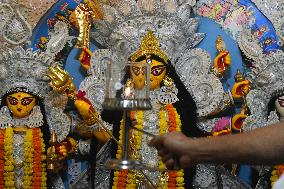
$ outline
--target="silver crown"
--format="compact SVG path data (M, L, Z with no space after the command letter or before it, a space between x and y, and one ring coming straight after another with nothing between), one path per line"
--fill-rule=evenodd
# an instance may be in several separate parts
M111 53L103 53L107 51L96 51L93 56L91 62L91 70L99 70L100 73L95 76L104 75L105 71L103 59L109 58L116 62L118 56L121 61L125 63L131 54L133 54L139 47L141 41L149 29L154 32L160 43L162 51L166 53L171 61L186 88L193 97L197 105L197 113L199 117L204 117L218 110L222 104L224 92L221 81L209 72L212 57L205 51L194 47L204 38L205 34L197 32L199 22L198 18L191 18L191 9L195 2L170 0L123 0L112 1L102 2L101 5L104 15L104 20L99 20L95 21L95 25L96 31L92 33L92 37L98 42L109 49ZM97 57L105 57L103 58L95 58Z
M178 59L181 53L186 49L190 49L197 45L204 37L205 35L201 33L196 33L198 25L198 19L194 18L190 18L191 10L191 5L187 2L168 0L159 1L153 0L138 0L137 2L134 0L122 0L118 1L109 1L101 4L104 14L104 20L100 20L95 22L96 31L92 33L92 37L104 46L114 51L128 56L134 52L139 48L140 42L145 35L148 29L152 30L158 38L162 49L168 55L170 60L173 62Z
M21 91L26 90L26 91L42 97L46 96L49 91L48 79L45 73L54 59L54 54L58 53L69 39L68 30L66 33L66 24L59 22L56 23L54 33L49 33L50 40L47 44L47 51L43 53L39 51L33 51L33 49L28 49L24 48L24 44L28 44L30 43L29 39L31 35L31 27L27 20L22 16L19 7L12 3L0 3L0 17L3 17L3 23L0 24L0 34L2 38L0 41L5 40L0 45L0 83L1 87L0 92L0 97L6 93L19 90Z
M265 126L278 121L278 118L274 111L268 113L268 107L270 100L276 97L284 94L284 51L279 50L266 55L264 53L257 58L259 59L255 59L255 63L251 73L249 77L253 84L255 89L250 91L246 98L247 98L247 103L250 110L251 114L245 121L244 130L249 130Z
M280 50L276 50L278 51L272 52L269 54L263 54L256 59L254 64L252 68L251 69L250 79L255 85L255 87L262 90L268 94L273 95L278 95L278 94L283 92L284 88L283 84L284 80L284 52Z
M32 52L32 49L28 49L26 50L19 46L13 49L6 48L1 50L4 50L0 54L0 83L1 87L0 94L1 96L11 91L16 90L23 88L29 92L36 94L40 96L44 96L50 91L48 84L49 80L46 76L46 72L48 67L52 64L52 60L45 54L41 53L38 51Z
M23 44L32 34L32 28L23 16L21 11L20 6L12 6L12 4L0 2L0 15L1 19L0 28L0 42L2 42L1 46L3 45L3 41L10 44L15 45Z

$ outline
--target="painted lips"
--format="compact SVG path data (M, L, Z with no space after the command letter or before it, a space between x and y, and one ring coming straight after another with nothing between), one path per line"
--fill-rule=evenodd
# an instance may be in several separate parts
M284 107L284 99L278 99L278 102L281 107Z

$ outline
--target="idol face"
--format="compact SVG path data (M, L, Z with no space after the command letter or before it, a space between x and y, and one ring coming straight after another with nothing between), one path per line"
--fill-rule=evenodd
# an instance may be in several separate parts
M165 77L167 72L166 67L163 63L155 60L152 60L151 66L150 69L151 70L150 77L150 89L152 90L156 90L154 89L160 88L161 83Z
M7 96L6 101L8 107L13 115L13 117L20 118L24 118L24 117L28 116L33 109L36 104L36 100L34 96L30 94L23 92L16 92Z
M150 70L150 90L154 90L160 87L161 83L165 77L166 73L166 67L163 63L153 59L152 61L151 59ZM146 68L146 60L144 60L138 63L134 63L130 68L130 73L132 80L133 78L134 84L136 89L140 90L145 86L146 74L147 69Z
M142 61L140 62L131 63L133 64L130 66L130 75L132 79L134 82L135 89L140 90L145 86L146 74L146 62L144 61Z
M277 98L275 102L276 111L278 112L281 118L284 118L284 96L281 96Z

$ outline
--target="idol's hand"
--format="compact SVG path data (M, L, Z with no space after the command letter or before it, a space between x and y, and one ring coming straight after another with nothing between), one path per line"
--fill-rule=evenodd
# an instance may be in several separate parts
M177 160L179 161L179 166L182 168L188 167L192 165L192 159L189 157L188 148L189 143L192 139L189 138L180 132L172 132L167 134L154 137L150 142L149 145L155 147L158 151L158 153L161 157L163 162L164 162L168 169L173 169Z
M53 173L58 173L61 169L62 171L63 165L62 161L59 160L61 160L57 154L54 146L47 148L47 165L48 171L52 172Z
M56 144L55 147L56 151L55 149L57 155L59 159L59 160L63 160L64 159L69 155L75 152L75 151L77 147L77 142L72 138L69 137L67 138L60 143Z
M99 143L105 144L111 137L106 131L102 129L97 129L99 130L95 130L93 133L97 140L101 142Z
M55 90L62 93L66 93L69 97L73 97L76 89L75 88L72 77L70 77L69 73L62 69L60 66L56 65L57 66L53 66L49 67L48 72L48 74L47 74L51 81L50 84L51 87Z
M103 144L107 142L111 137L106 131L98 126L98 128L94 128L86 126L86 124L80 124L75 127L75 132L79 134L81 136L85 138L91 138L95 137L99 142Z
M98 113L93 107L89 100L85 98L77 98L74 102L74 104L79 113L82 117L83 118L87 125L92 125L96 123L98 118L99 120L100 118L100 117Z

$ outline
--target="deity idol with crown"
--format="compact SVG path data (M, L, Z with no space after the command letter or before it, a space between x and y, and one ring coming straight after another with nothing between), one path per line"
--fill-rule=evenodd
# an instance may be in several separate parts
M91 106L86 98L79 94L75 95L73 82L69 75L58 66L53 65L51 60L47 56L18 46L13 49L6 48L1 54L0 64L1 70L1 76L0 80L1 88L0 135L0 188L15 188L19 189L26 188L47 188L55 182L58 182L58 177L54 176L47 182L48 170L57 171L60 167L61 161L68 155L78 150L82 155L86 150L84 141L76 141L68 136L72 120L63 112L67 102L69 94L73 94L74 103L88 126L95 123L96 118ZM98 132L99 140L107 140L108 136L102 134L105 132ZM68 95L59 94L60 90L68 91ZM50 78L52 87L59 91L52 91L49 86ZM62 183L59 187L64 187Z
M104 15L104 20L94 21L96 30L91 34L97 42L109 49L98 49L92 54L90 71L92 75L83 81L82 86L90 89L86 90L88 96L101 91L98 85L100 79L104 80L106 73L106 59L110 59L119 64L123 64L129 60L134 63L130 68L127 84L137 88L144 86L143 77L146 70L143 65L147 62L151 62L150 71L150 93L153 109L148 111L133 111L130 116L137 122L136 127L155 134L177 130L181 130L188 135L197 137L203 134L197 127L206 132L211 132L213 126L217 119L206 119L225 109L226 101L222 84L214 74L209 72L211 57L206 51L195 47L205 36L201 33L197 33L198 18L190 18L192 2L186 1L122 0L120 1L99 1ZM180 187L189 188L192 183L197 188L208 185L217 187L215 166L198 166L195 178L190 178L188 170L171 174L167 172L151 172L119 171L114 174L113 185L124 188L132 187L136 188L143 187L149 188L157 186L161 187L178 184L174 183L178 177ZM148 137L138 131L133 130L130 137L132 157L140 160L162 170L163 166L158 159L155 150L147 147ZM96 188L108 188L109 184L104 184L109 176L102 174L102 169L98 169L96 177ZM151 50L143 55L138 53L148 48L146 38L154 34L158 39L159 43L154 43L155 50ZM227 180L219 184L234 183L239 183ZM121 157L121 149L117 150L117 158ZM228 172L221 171L220 176L226 175ZM117 122L112 129L116 132ZM208 175L212 177L204 182ZM150 28L153 34L147 32ZM116 116L109 113L111 118ZM140 46L140 40L144 41ZM105 93L101 93L101 99Z
M25 10L39 1L31 1L31 3L17 1L10 1L0 2L0 17L3 18L0 29L1 30L0 59L0 87L1 85L0 94L1 99L0 116L0 188L15 188L19 189L26 188L50 188L51 186L57 188L65 188L61 179L56 172L62 168L62 161L69 155L77 152L81 155L85 155L90 149L90 142L83 140L75 140L68 136L71 130L71 126L76 125L76 120L64 112L68 100L68 96L72 91L75 106L84 120L84 125L92 125L97 119L88 100L84 96L82 91L75 95L74 86L71 78L58 66L53 67L54 63L55 55L62 50L66 43L71 41L72 37L69 37L67 23L59 21L54 25L54 30L49 32L46 52L33 51L33 49L25 49L20 46L26 46L31 35L33 28L44 13L55 1L46 1L43 6L27 13ZM93 131L90 136L96 135L103 142L109 138L101 131ZM65 89L69 91L68 95L62 94L59 89ZM52 80L51 85L58 91L52 91L49 85L50 79ZM52 177L49 177L49 172L53 172Z
M1 105L0 120L1 142L0 144L1 158L0 188L47 188L46 148L49 145L50 131L57 133L57 140L61 142L66 139L70 129L70 120L59 107L52 107L53 100L47 95L50 91L48 84L49 79L45 75L45 69L52 64L48 58L32 52L31 49L25 51L21 46L14 49L8 49L1 53L1 60L0 64L2 73L0 81L1 85ZM72 151L75 144L68 140ZM64 148L62 155L67 153Z
M129 68L129 75L124 76L128 78L127 85L139 90L143 88L145 84L145 77L146 63L150 64L150 94L152 110L142 111L131 111L130 114L131 119L136 121L135 127L156 135L176 131L183 131L187 133L188 129L187 126L195 126L195 115L196 107L194 102L189 93L180 94L179 91L185 91L185 88L179 79L170 63L167 55L161 50L159 42L155 35L152 31L148 31L142 40L140 48L133 54L130 57L131 64ZM130 150L129 154L132 159L140 160L145 164L151 167L156 167L159 171L137 171L127 170L115 171L113 181L113 186L119 188L154 188L177 187L184 188L186 184L184 178L185 174L184 170L165 171L165 167L158 155L156 150L148 146L147 142L152 138L136 130L131 130L130 139ZM188 112L188 120L187 124L183 126L181 120L185 117L181 117L176 107L182 105L187 105L192 110ZM122 150L119 146L116 157L120 159L122 154ZM123 130L123 125L119 128Z

